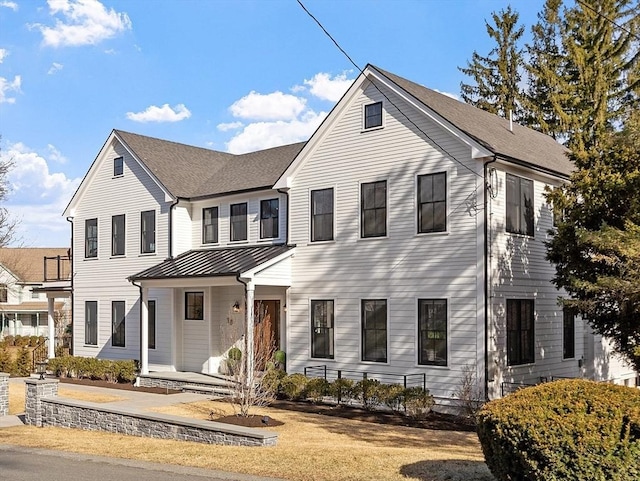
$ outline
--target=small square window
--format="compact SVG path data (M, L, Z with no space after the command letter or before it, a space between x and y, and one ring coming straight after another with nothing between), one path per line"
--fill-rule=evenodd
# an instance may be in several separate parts
M204 320L204 292L185 292L185 320Z
M379 102L371 104L365 106L364 117L364 128L369 129L383 126L382 125L382 102Z
M123 157L119 157L114 159L114 162L113 167L114 171L113 175L116 176L122 176L124 172L123 169L124 164L123 163Z

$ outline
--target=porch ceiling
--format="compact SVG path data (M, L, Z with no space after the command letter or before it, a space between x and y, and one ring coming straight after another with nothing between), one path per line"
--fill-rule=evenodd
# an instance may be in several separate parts
M196 250L190 250L174 258L166 260L154 266L129 277L129 281L139 281L191 279L219 277L242 277L245 273L258 271L260 266L267 266L276 261L279 256L288 257L295 246L289 245L270 245L266 246L250 246Z

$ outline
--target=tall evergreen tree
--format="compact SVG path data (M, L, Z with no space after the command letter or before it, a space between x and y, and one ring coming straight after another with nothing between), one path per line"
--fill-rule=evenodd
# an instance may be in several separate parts
M523 52L519 44L524 32L524 26L518 24L519 14L508 6L506 10L502 10L498 13L492 12L493 25L485 21L487 33L495 41L496 45L487 56L482 56L474 50L471 61L467 62L467 68L458 67L460 71L473 79L476 85L461 83L461 96L465 102L506 118L512 111L515 119L520 116L520 107L521 93L519 85L523 63Z

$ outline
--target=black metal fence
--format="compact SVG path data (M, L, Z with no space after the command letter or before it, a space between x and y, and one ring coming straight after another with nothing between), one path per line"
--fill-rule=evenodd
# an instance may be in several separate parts
M357 381L365 379L374 379L384 384L401 384L404 388L415 387L421 387L425 392L427 388L426 381L426 373L401 374L391 373L385 373L370 371L349 370L329 368L325 365L304 367L304 375L308 377L316 377L323 378L328 381L333 381L337 379L349 379Z

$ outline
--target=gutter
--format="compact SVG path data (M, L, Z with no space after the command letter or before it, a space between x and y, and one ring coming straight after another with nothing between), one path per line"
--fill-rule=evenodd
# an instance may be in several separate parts
M74 254L73 256L74 238L73 217L67 216L65 220L71 224L71 238L70 261L70 270L71 292L71 327L72 325L71 334L71 340L70 355L74 355L74 293Z
M138 287L139 293L139 333L140 345L139 352L140 362L138 368L141 372L142 364L142 359L143 355L142 351L144 348L141 341L141 335L143 327L142 322L142 303L143 297L142 286L129 278L128 280L135 286Z
M483 164L484 196L484 275L485 279L484 292L484 385L485 401L489 400L488 394L489 388L489 355L488 351L489 343L489 304L490 300L489 257L489 251L491 247L489 240L490 227L489 223L490 219L489 214L489 186L487 177L488 169L488 165L497 161L497 155L494 154L493 159Z

